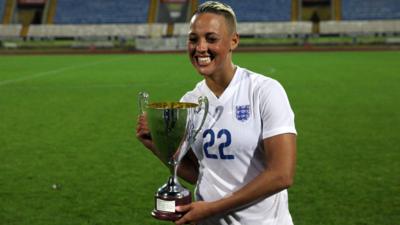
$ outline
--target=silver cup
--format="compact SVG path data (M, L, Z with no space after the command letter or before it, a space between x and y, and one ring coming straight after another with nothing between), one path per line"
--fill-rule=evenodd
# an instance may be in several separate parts
M204 122L208 113L208 99L205 97L199 97L198 103L178 102L159 102L149 103L149 95L144 92L139 92L139 105L140 113L146 113L152 140L156 146L155 153L168 168L171 174L166 184L159 188L155 195L155 207L151 214L154 217L161 220L168 220L175 221L184 215L174 210L176 206L189 204L192 200L191 192L179 183L177 176L178 165L187 152L194 141Z

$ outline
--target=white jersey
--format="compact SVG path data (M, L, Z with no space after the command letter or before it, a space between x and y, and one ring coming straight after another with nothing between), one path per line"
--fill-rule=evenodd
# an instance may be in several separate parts
M286 133L296 133L294 122L294 115L283 87L275 80L250 71L243 68L237 67L234 77L222 95L218 99L206 84L204 80L198 83L194 90L185 94L181 102L197 102L198 97L205 96L209 99L209 113L202 129L198 134L192 148L199 161L200 167L200 172L196 188L196 200L213 201L223 198L236 191L248 183L265 169L264 151L262 145L262 140L275 135ZM218 216L204 220L199 224L206 225L288 225L293 224L288 208L288 201L287 190L283 191L233 211L225 215Z

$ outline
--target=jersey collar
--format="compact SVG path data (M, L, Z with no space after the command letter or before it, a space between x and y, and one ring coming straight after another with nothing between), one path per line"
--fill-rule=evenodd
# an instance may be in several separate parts
M211 102L216 101L220 103L224 103L230 99L233 95L233 94L238 88L239 84L241 80L242 68L241 68L238 66L236 66L236 70L234 75L231 81L228 86L224 91L218 99L215 95L207 85L205 81L206 80L203 80L202 91L206 93L206 95Z

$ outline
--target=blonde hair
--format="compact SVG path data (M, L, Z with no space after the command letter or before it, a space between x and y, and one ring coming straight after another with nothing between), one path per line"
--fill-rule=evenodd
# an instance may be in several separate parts
M207 13L211 13L223 16L227 22L228 25L231 32L236 32L236 28L237 24L236 16L232 8L228 5L220 2L214 1L208 1L198 6L197 10L194 13L194 15L198 14Z

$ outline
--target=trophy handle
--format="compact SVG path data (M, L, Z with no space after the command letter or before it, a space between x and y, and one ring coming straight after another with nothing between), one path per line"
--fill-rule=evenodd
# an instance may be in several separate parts
M196 112L194 113L199 113L202 109L203 104L204 106L204 113L203 117L199 126L196 130L194 130L190 136L191 142L194 142L195 138L203 126L205 122L209 109L209 102L207 97L205 96L200 96L198 99L199 106L194 110Z
M146 92L139 92L138 97L138 103L141 116L142 115L143 115L145 111L145 108L148 104L149 94Z
M177 166L176 166L181 160L186 153L190 148L191 144L195 141L195 138L200 131L204 124L208 113L209 107L209 103L207 97L200 96L198 100L198 107L194 108L188 110L189 113L187 122L186 127L186 131L184 137L183 137L179 147L181 150L179 154L175 156L171 162L169 162L169 164L174 166L174 177L176 177L177 170ZM203 105L204 107L204 114L199 126L196 130L194 127L195 127L194 123L194 114L199 112L203 110L202 109Z

